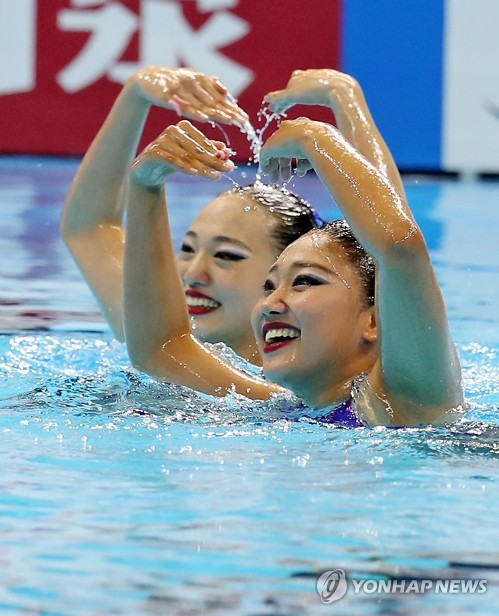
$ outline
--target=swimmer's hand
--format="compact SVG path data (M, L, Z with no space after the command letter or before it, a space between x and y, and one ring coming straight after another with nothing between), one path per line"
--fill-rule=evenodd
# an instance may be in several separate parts
M130 169L130 176L133 181L147 187L162 187L166 176L177 170L192 175L199 175L212 179L219 179L222 173L229 173L236 167L229 157L234 153L223 142L210 140L187 120L182 120L176 125L169 126L159 137L149 144L135 160Z
M174 110L178 114L193 120L205 122L212 121L243 126L248 123L248 116L236 103L217 77L208 76L189 68L174 68L159 66L148 66L131 75L126 85L148 103Z
M293 120L283 121L278 129L271 135L262 148L260 154L260 169L263 174L267 175L272 183L277 183L280 177L285 182L289 180L292 174L292 161L296 159L296 172L298 176L303 176L313 167L308 158L308 136L318 127L325 127L335 130L327 125L304 118Z
M283 113L295 105L299 104L329 106L335 111L349 102L357 100L362 94L359 84L352 76L333 69L309 69L307 70L295 70L292 75L285 89L271 92L267 94L264 100L269 103L270 108L277 113Z

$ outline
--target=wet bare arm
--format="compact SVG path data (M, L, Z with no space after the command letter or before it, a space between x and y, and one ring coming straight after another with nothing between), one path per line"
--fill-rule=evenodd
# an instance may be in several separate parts
M122 312L123 262L125 236L123 226L124 196L122 191L130 165L136 155L137 148L150 107L156 105L175 110L180 114L202 121L213 120L226 123L245 124L247 115L228 99L225 87L215 77L207 77L193 70L162 67L145 67L130 78L117 98L109 114L83 159L73 181L66 199L61 220L61 234L84 276L115 336L124 341Z
M405 196L402 180L392 155L373 119L361 87L357 80L352 76L333 69L310 69L294 71L285 89L271 92L264 98L275 112L282 113L297 104L326 106L332 108L338 128L345 138L395 186L402 196Z
M122 184L135 153L150 105L147 101L138 96L131 85L127 84L116 100L110 113L83 159L67 195L61 219L61 234L84 276L116 338L120 341L124 340L122 320L122 276L124 241L124 232L122 220L124 205L122 194Z
M209 141L188 122L182 121L177 127L171 126L138 157L131 170L128 195L124 282L124 319L127 349L133 365L153 377L184 385L211 395L224 395L232 389L253 399L266 399L279 388L236 369L194 337L191 333L183 286L176 268L164 192L162 175L176 168L197 175L217 179L222 171L229 172L233 167L223 143Z
M278 176L289 177L291 157L297 158L299 167L304 161L315 170L337 203L358 239L377 263L377 313L380 349L380 360L370 375L371 383L378 394L387 398L394 411L394 423L409 425L434 421L447 409L461 405L463 401L460 366L449 330L442 296L430 260L424 238L403 198L381 173L349 144L339 131L330 125L302 118L284 123L267 142L261 153L261 168L275 180Z

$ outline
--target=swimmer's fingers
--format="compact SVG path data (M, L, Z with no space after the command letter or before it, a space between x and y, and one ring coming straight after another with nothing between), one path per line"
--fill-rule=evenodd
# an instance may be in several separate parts
M210 78L209 76L210 82L215 90L217 92L225 96L228 92L228 89L222 84L217 76L211 76Z
M207 102L203 102L197 99L189 108L185 108L183 116L184 115L193 119L199 119L205 122L219 122L223 124L238 124L234 117L226 107L224 108L221 103L217 103L208 99Z
M227 124L231 123L243 126L247 122L248 118L244 111L237 105L228 92L227 88L221 84L218 78L205 75L191 68L175 68L160 66L148 66L140 70L131 77L129 81L134 91L149 102L174 110L178 115L202 122L215 121Z
M204 122L210 121L210 115L200 108L198 103L192 96L184 97L177 94L171 96L169 103L171 107L178 115L192 120Z
M307 171L308 171L313 168L312 167L311 163L306 159L298 159L297 161L296 168L296 172L297 176L302 177L306 175Z
M279 180L283 182L288 182L291 178L293 173L292 164L292 159L285 157L279 157L275 159L276 164L272 166L272 171L270 176L273 183L279 182Z
M219 103L209 96L207 92L198 84L194 85L195 90L181 96L177 94L173 95L170 99L170 105L176 112L179 116L183 116L189 119L203 122L216 121L226 124L233 123L233 116L228 113Z
M135 172L141 169L143 177L148 168L145 160L151 161L148 179L160 178L158 167L163 163L165 170L165 175L172 171L180 171L190 174L197 174L216 179L223 172L231 172L234 168L234 164L228 159L232 153L223 142L209 140L197 129L185 120L176 125L170 126L161 134L159 138L150 144L138 158L131 169Z
M218 178L222 172L231 172L234 168L234 163L228 159L234 153L225 146L224 142L210 140L200 131L187 121L182 121L177 126L169 127L169 142L172 141L179 147L171 150L179 157L179 165L185 172L198 174L212 178Z
M221 171L212 168L194 156L188 151L183 148L180 144L171 141L169 142L160 144L156 142L150 146L136 159L131 168L131 175L139 183L145 186L161 186L167 175L175 171L180 171L192 175L200 175L213 179L217 179L221 176Z
M290 101L287 97L286 90L279 90L268 93L264 98L264 101L267 102L271 110L278 114L282 114L286 112L294 103Z
M291 162L295 158L298 162L300 174L313 167L308 161L310 146L313 141L311 137L316 129L328 130L332 127L302 117L294 120L283 121L278 129L267 139L260 152L260 168L262 172L274 178L276 174L281 174L283 178L289 178Z
M285 89L275 91L267 94L264 100L268 102L271 109L278 113L282 113L296 104L329 106L330 102L329 98L331 86L331 81L336 74L343 75L331 69L310 69L308 70L298 70L294 71Z
M283 182L287 182L291 179L292 175L292 167L290 158L282 158L282 157L278 159L280 175Z
M213 99L200 85L194 94L188 98L183 99L177 95L173 96L170 100L170 105L174 108L178 115L194 120L205 122L211 121L226 124L234 124L238 126L244 126L248 121L248 115L243 111L234 103L225 98Z
M194 102L192 96L193 87L197 80L205 78L201 73L187 68L176 68L161 66L147 66L134 73L129 80L129 84L133 87L133 91L138 93L140 97L146 100L150 103L175 110L181 116L186 105L190 105Z
M277 183L279 180L279 159L270 157L265 159L265 161L260 160L260 169L263 174L269 177L270 183Z
M228 148L225 143L221 141L208 139L200 130L193 126L190 122L183 120L176 125L168 127L166 131L170 134L188 151L193 155L203 158L210 157L209 161L214 163L210 158L214 157L220 162L227 161L234 152ZM229 160L230 166L234 164Z
M204 122L209 121L214 121L226 124L235 124L243 127L248 121L248 116L238 105L218 79L214 77L208 77L198 73L197 77L186 83L183 89L176 97L182 96L184 100L177 112L191 119L199 120Z
M269 176L270 181L273 183L277 183L280 179L284 182L288 182L291 178L293 173L292 160L289 158L280 157L276 158L270 158L262 165L259 166L263 174ZM303 177L312 166L307 159L298 159L296 166L296 172L299 177Z
M233 156L236 152L227 147L225 143L220 141L212 141L218 151L216 151L214 155L218 158L222 160L229 160L231 156Z
M237 102L234 98L220 82L214 76L208 79L203 83L197 83L196 95L201 104L206 106L205 111L210 114L210 119L227 124L235 124L241 126L245 126L249 120L248 115L238 106Z

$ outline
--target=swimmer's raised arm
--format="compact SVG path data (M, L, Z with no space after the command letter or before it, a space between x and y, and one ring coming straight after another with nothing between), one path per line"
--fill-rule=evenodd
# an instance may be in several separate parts
M130 171L126 225L126 240L124 278L124 321L127 347L131 361L137 368L154 377L187 386L209 394L224 395L232 388L250 398L265 399L280 388L236 369L194 337L191 332L183 287L176 266L167 213L163 182L164 175L176 170L215 179L223 172L229 172L235 167L228 157L229 152L222 142L210 141L187 121L182 121L176 126L171 126L137 158Z
M61 234L82 272L115 336L120 340L124 339L122 317L122 277L124 244L125 240L123 222L124 198L122 194L123 185L127 177L129 166L134 159L149 109L153 105L158 105L193 119L243 125L248 117L230 98L225 87L214 77L208 77L194 70L162 67L146 67L132 75L123 88L105 121L84 157L67 195L61 221Z
M422 234L402 196L375 167L356 151L335 127L301 118L293 121L286 121L268 140L261 152L260 165L263 172L269 174L275 182L281 174L285 179L290 175L291 159L296 158L301 168L312 167L330 192L357 238L375 260L377 270L376 313L379 335L380 358L368 377L377 395L386 398L394 413L394 422L403 425L433 422L446 410L462 405L463 400L459 363L449 330L442 297Z
M405 193L401 177L392 155L374 121L359 83L354 77L333 69L310 69L294 71L285 89L269 93L265 98L274 111L282 113L297 104L326 106L332 108L338 128L345 138L395 186L403 197Z

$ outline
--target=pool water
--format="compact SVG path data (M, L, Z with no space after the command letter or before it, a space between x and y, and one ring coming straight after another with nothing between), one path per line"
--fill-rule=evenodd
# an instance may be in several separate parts
M113 341L78 271L57 234L62 200L77 166L77 160L4 157L0 161L0 469L0 613L53 615L162 614L270 615L361 614L496 614L499 597L499 533L496 510L499 499L499 282L499 242L499 184L407 179L408 199L425 234L447 304L450 323L462 362L464 383L470 411L465 421L451 428L401 429L344 429L303 421L285 421L276 408L231 397L220 402L179 387L159 384L131 369L124 347ZM321 572L340 568L350 580L374 579L487 580L486 593L354 593L352 585L337 603L323 606L315 584ZM177 176L168 187L176 243L200 206L229 184ZM325 218L339 215L316 178L311 175L294 181L292 188L313 202ZM251 181L253 169L241 169L236 179Z

